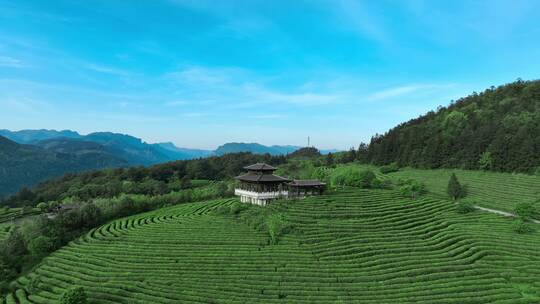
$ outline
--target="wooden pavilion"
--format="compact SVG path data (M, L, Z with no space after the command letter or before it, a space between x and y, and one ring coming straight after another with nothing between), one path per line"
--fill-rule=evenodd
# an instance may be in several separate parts
M248 172L235 178L239 181L239 185L235 190L235 195L240 197L241 202L264 205L273 200L281 198L302 198L311 195L319 195L325 190L325 184L317 180L293 180L273 174L276 168L264 163L257 163L243 168Z

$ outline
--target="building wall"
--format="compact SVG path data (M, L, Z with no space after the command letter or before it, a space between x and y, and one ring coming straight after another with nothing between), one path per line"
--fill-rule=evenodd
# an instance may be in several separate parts
M260 192L252 191L240 188L235 189L235 195L240 196L240 201L244 203L249 203L264 206L270 202L277 199L282 198L303 198L307 196L320 195L322 190L320 189L296 189L293 191L286 191Z

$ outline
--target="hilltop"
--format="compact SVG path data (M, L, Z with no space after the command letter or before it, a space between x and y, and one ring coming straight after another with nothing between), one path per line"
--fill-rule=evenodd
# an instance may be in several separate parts
M423 168L448 168L479 169L499 171L532 173L540 169L540 81L518 81L497 87L491 87L480 94L476 93L458 100L449 105L399 125L382 135L373 136L368 149L365 161L377 164L387 164L395 161L401 166L411 166Z

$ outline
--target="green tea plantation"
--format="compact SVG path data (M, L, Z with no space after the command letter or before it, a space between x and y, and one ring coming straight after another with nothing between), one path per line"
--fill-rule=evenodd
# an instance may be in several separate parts
M178 205L114 221L92 231L49 256L34 270L16 281L17 289L5 299L5 303L57 303L62 293L72 286L82 286L87 293L90 303L460 303L540 303L540 232L517 234L510 229L514 220L478 211L466 214L456 213L454 202L434 196L426 196L413 200L404 198L395 190L342 190L322 196L274 204L266 208L281 215L293 229L281 236L277 244L271 244L267 233L255 229L233 216L217 214L216 209L236 203L234 198Z

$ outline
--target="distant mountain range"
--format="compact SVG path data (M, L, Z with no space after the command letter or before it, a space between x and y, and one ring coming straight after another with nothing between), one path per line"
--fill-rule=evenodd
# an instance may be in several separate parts
M144 142L139 138L128 135L108 132L99 132L82 135L77 132L69 130L29 130L13 131L2 129L0 133L2 145L0 145L0 197L17 191L24 186L32 186L41 181L51 177L60 176L66 173L110 167L120 167L142 165L144 166L176 160L184 160L240 152L251 152L255 154L261 154L282 155L291 153L301 148L297 146L266 146L256 143L227 143L214 150L191 149L178 147L170 142L151 144ZM321 153L335 152L338 150L322 150Z
M261 154L282 155L289 154L303 147L298 146L294 146L288 145L281 146L279 145L267 146L256 143L227 143L218 147L213 153L213 154L218 156L230 153L246 152L250 152L256 154ZM328 150L319 150L323 154L334 153L340 151L335 149Z

